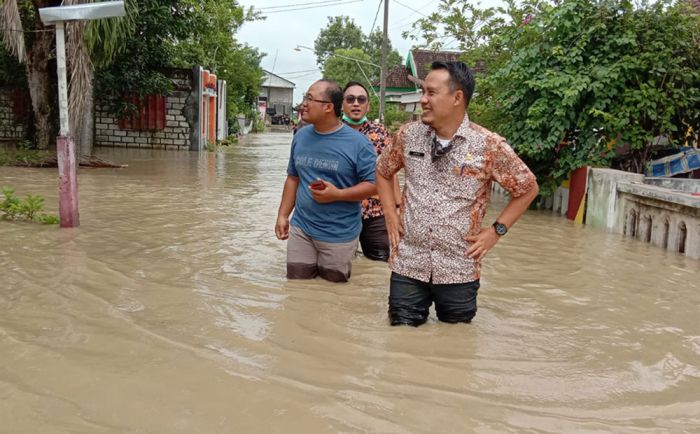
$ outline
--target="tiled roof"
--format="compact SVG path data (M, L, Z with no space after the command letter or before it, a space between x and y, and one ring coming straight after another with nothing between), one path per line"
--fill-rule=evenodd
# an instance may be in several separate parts
M461 52L445 51L438 51L414 49L408 54L413 56L413 61L416 68L417 79L421 81L425 78L430 70L430 65L435 61L456 61L460 60ZM401 65L390 69L387 75L386 84L387 88L404 88L413 89L417 87L408 77L412 72L407 66ZM471 69L477 72L486 73L486 66L484 60L476 61L476 65L469 65ZM373 86L379 87L378 80Z
M456 61L460 60L461 52L423 50L415 49L410 52L412 52L413 60L416 70L417 78L424 80L430 70L430 65L435 61Z
M405 66L399 65L389 70L386 81L386 87L393 88L415 88L414 84L408 80L408 71Z

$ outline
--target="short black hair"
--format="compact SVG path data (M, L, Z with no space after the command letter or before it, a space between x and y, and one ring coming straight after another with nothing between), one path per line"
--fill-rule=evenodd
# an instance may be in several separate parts
M350 87L357 86L363 88L363 89L369 98L369 93L367 89L361 82L355 81L349 81L345 86L343 89L343 95Z
M342 112L343 92L340 86L336 81L328 79L322 79L318 82L323 82L327 84L325 91L325 98L333 104L336 117L340 117Z
M451 92L458 90L462 90L465 98L465 108L469 105L475 88L475 82L473 74L469 67L464 62L458 61L436 61L431 64L431 71L443 69L448 71L450 79L449 80L449 88Z

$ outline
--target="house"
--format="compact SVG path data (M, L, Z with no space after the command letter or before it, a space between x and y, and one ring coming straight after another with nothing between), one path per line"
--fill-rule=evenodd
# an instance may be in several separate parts
M416 112L420 107L420 84L425 78L430 70L430 65L435 61L456 61L460 60L462 53L453 51L437 51L421 49L413 49L408 52L405 65L393 67L387 74L385 95L387 104L395 103L400 105L402 109L408 112ZM483 72L484 68L483 63L478 63L474 69ZM379 83L372 87L379 92Z
M258 107L261 112L271 116L277 116L284 115L291 117L293 110L293 92L296 84L269 71L265 70L264 80L261 87L261 91L258 98Z

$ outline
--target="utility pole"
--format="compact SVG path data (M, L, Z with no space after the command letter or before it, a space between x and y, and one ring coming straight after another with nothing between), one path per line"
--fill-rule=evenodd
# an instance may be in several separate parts
M380 123L384 123L384 117L386 105L385 101L386 91L387 67L388 43L388 24L389 0L384 0L384 19L383 32L382 55L381 63L380 84L379 119Z

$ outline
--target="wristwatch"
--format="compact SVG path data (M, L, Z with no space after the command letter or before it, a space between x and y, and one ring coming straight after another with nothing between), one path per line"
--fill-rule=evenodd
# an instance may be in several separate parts
M497 221L495 222L494 222L492 226L494 227L496 233L499 237L504 235L506 234L508 230L507 226Z

